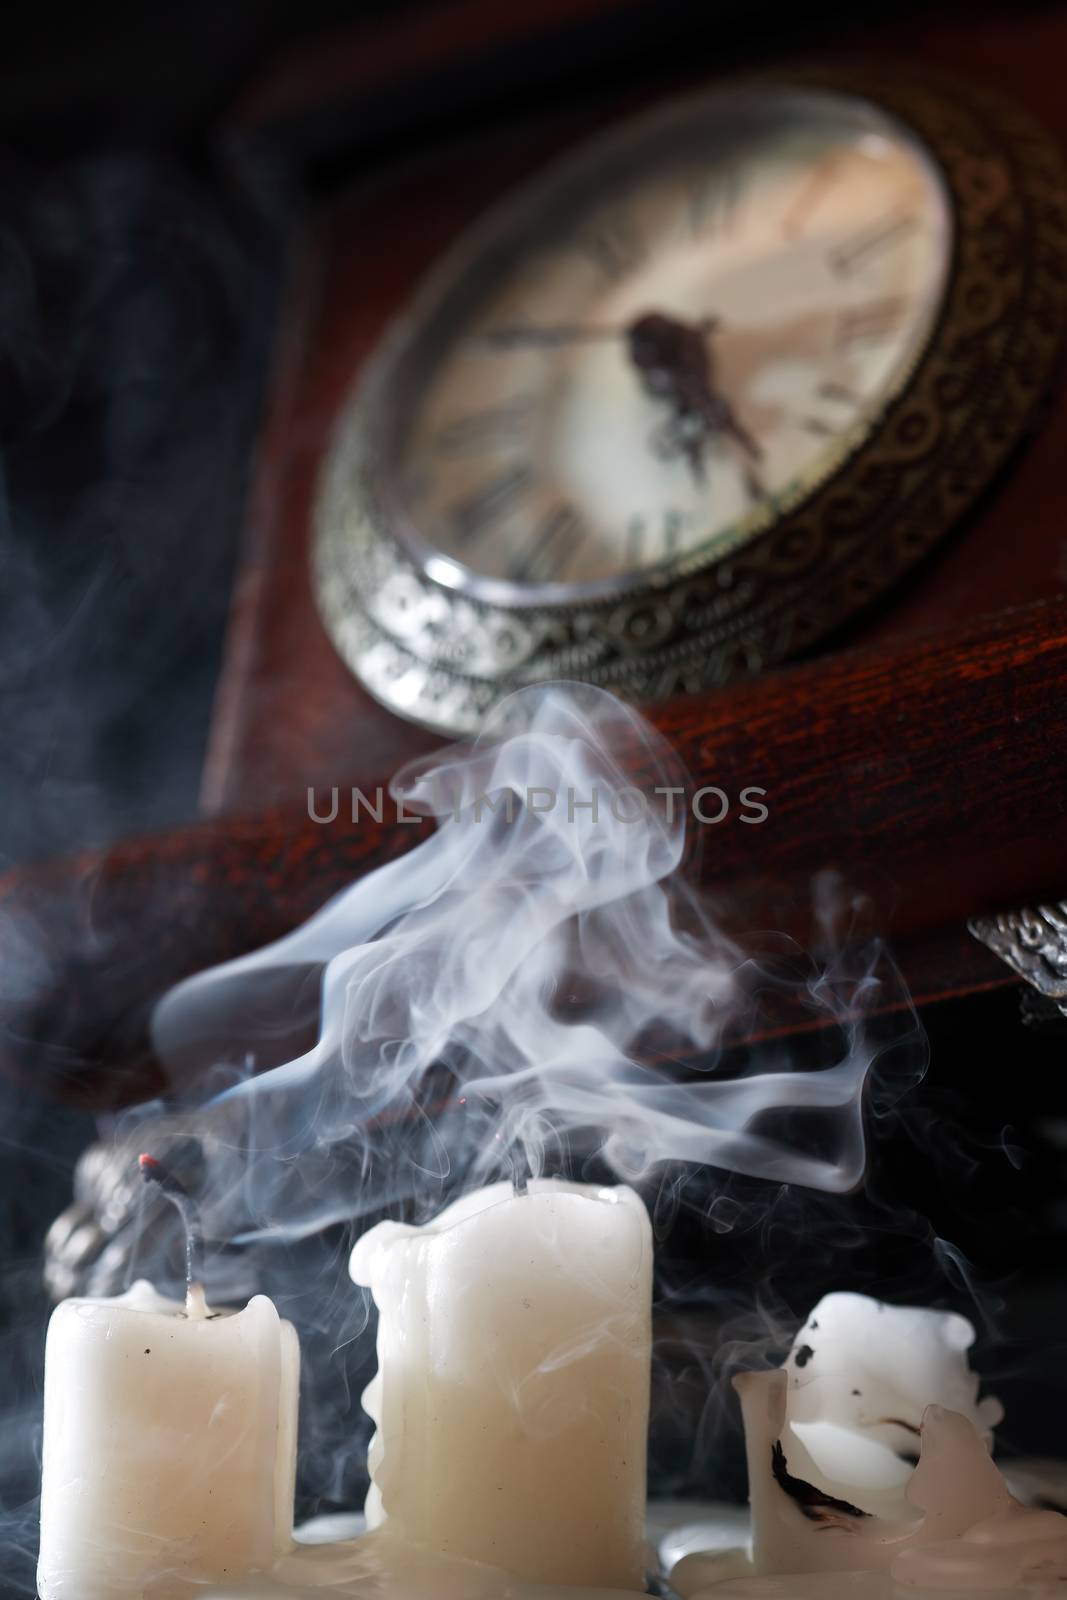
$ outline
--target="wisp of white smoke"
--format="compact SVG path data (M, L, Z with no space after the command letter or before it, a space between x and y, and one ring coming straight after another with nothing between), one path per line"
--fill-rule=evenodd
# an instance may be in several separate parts
M392 787L408 813L437 819L436 829L412 851L360 880L287 938L186 981L165 997L154 1018L154 1040L163 1061L181 1062L212 1036L284 1036L297 981L320 983L319 1038L291 1060L232 1085L200 1116L211 1232L218 1238L302 1237L331 1222L438 1195L442 1185L481 1181L507 1170L541 1171L547 1148L577 1140L630 1180L665 1162L697 1163L830 1191L850 1190L864 1171L863 1088L874 1054L858 1024L842 1028L839 1060L812 1072L782 1066L724 1077L719 1053L730 1026L750 1000L746 956L717 926L682 871L686 839L685 778L669 745L638 712L597 688L556 683L522 690L501 705L477 740L401 770ZM813 986L813 1004L850 1017L877 980L863 963L855 981ZM771 1133L806 1117L822 1129L816 1145Z

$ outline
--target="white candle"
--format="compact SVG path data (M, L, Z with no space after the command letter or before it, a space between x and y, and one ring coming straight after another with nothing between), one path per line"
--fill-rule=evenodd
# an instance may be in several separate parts
M372 1486L367 1502L368 1525L432 1550L486 1562L530 1581L638 1589L643 1583L643 1527L650 1372L652 1238L646 1209L632 1189L580 1186L544 1179L519 1196L502 1183L459 1200L424 1228L382 1223L357 1243L350 1263L354 1281L370 1287L379 1310L378 1373L363 1398L376 1427L369 1458Z
M1004 1414L995 1397L979 1398L980 1379L968 1364L968 1352L975 1342L975 1327L961 1314L890 1304L855 1293L830 1293L817 1304L796 1337L785 1364L788 1375L785 1448L792 1471L828 1493L853 1500L865 1510L891 1516L906 1515L903 1495L918 1448L919 1427L927 1406L935 1404L968 1417L991 1450L993 1430Z
M781 1370L742 1374L733 1381L742 1401L749 1471L752 1518L751 1551L689 1553L670 1581L680 1594L689 1595L722 1576L887 1569L901 1540L914 1531L919 1516L910 1494L923 1419L931 1405L964 1419L978 1450L988 1458L993 1429L1004 1413L996 1398L978 1398L979 1382L966 1357L976 1335L972 1324L959 1314L889 1304L849 1292L825 1295L799 1331ZM803 1503L796 1494L803 1484L828 1501Z
M821 1299L798 1334L782 1369L774 1373L751 1373L734 1380L742 1399L748 1454L753 1525L752 1556L756 1572L775 1573L885 1566L917 1517L909 1492L923 1418L931 1404L963 1416L986 1453L1003 1410L994 1398L978 1399L979 1380L966 1359L975 1336L973 1326L961 1315L889 1304L855 1294L835 1293ZM801 1507L786 1491L790 1479L854 1509L850 1513L830 1505ZM776 1452L776 1473L771 1471L772 1449Z
M143 1280L117 1299L65 1300L53 1312L47 1339L39 1591L44 1600L108 1600L141 1595L149 1583L168 1573L201 1579L222 1579L269 1568L291 1540L295 1466L299 1355L296 1334L267 1297L257 1296L240 1312L212 1314L194 1289L187 1307L165 1299Z
M1067 1577L1067 1518L1056 1512L1027 1510L1012 1498L972 1418L936 1405L927 1406L921 1418L919 1463L909 1474L898 1516L862 1512L854 1502L817 1502L789 1487L771 1463L786 1426L787 1374L783 1370L748 1374L734 1381L742 1396L752 1506L754 1570L760 1577L749 1592L816 1600L833 1591L825 1575L846 1572L857 1596L883 1592L865 1576L880 1570L905 1588L968 1595L990 1590L1022 1600L1036 1591L1019 1586ZM717 1578L714 1561L684 1560L671 1575L671 1584L682 1596L697 1597ZM801 1574L818 1574L820 1583L810 1586L801 1582ZM783 1575L780 1586L767 1582L767 1575Z

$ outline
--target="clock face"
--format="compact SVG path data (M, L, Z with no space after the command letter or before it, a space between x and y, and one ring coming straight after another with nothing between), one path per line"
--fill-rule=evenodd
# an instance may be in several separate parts
M914 370L934 328L948 278L953 218L939 170L916 137L876 106L841 94L770 87L709 96L599 142L493 217L435 276L416 305L403 359L403 394L385 436L388 500L398 535L429 578L448 587L512 605L608 593L634 582L667 581L680 566L712 562L762 532L792 509L855 451Z
M1058 152L1020 110L978 86L895 66L812 62L798 81L765 77L709 88L602 135L506 201L455 245L396 321L347 399L316 495L311 557L316 600L332 640L367 690L390 709L446 733L474 734L500 698L519 685L568 677L598 684L637 702L715 687L807 652L911 571L1009 464L1055 380L1067 315L1067 286L1061 270L1067 187Z

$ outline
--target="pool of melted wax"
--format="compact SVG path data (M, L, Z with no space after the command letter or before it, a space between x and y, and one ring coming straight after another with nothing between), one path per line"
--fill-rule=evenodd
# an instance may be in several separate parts
M669 1584L682 1600L976 1600L1067 1600L1067 1548L1050 1521L1047 1540L1043 1538L1042 1519L1064 1520L1058 1513L1032 1512L1027 1577L1019 1579L1020 1530L998 1538L999 1530L989 1530L977 1539L958 1538L912 1551L895 1574L873 1571L820 1571L797 1575L755 1576L748 1551L738 1548L688 1556L670 1573Z
M906 1583L873 1571L816 1572L797 1576L754 1576L746 1545L748 1511L734 1506L652 1501L649 1507L649 1542L659 1548L662 1569L670 1574L668 1593L694 1600L976 1600L1067 1600L1067 1576L1051 1571L1043 1578L1014 1585L1004 1577L1003 1560L1012 1558L1013 1539L957 1540L921 1551L923 1567L933 1559L939 1570L915 1570ZM218 1600L313 1600L335 1596L340 1600L642 1600L634 1591L562 1587L522 1582L490 1566L431 1554L387 1537L383 1530L366 1535L361 1515L335 1515L315 1519L298 1529L297 1543L272 1572L225 1585L210 1584L153 1589L150 1600L192 1600ZM1017 1535L1062 1534L1062 1516L1045 1525L1051 1513L1030 1511L1013 1521Z
M893 1573L867 1570L810 1572L796 1575L755 1576L748 1549L734 1547L686 1555L670 1572L670 1587L683 1600L976 1600L1067 1600L1067 1545L1061 1513L1018 1508L1014 1512L988 1519L966 1535L911 1549L898 1555Z
M440 1556L400 1542L380 1530L340 1542L331 1541L325 1528L301 1529L301 1541L280 1559L271 1572L224 1584L209 1582L178 1590L155 1590L151 1600L174 1600L195 1594L196 1600L314 1600L318 1596L332 1596L342 1600L646 1600L638 1591L565 1587L521 1581L493 1567L466 1560Z
M979 1594L982 1600L1062 1600L1067 1594L1067 1582L1054 1581L1007 1588L977 1587L968 1581L963 1587L928 1589L901 1585L886 1574L859 1571L851 1572L812 1573L800 1576L751 1577L734 1581L725 1580L696 1593L693 1600L975 1600Z
M729 1508L708 1507L708 1520L666 1536L659 1548L671 1590L682 1600L964 1600L1067 1600L1067 1519L1058 1511L1022 1505L1003 1490L1001 1501L963 1532L938 1539L936 1517L926 1539L882 1549L881 1570L844 1568L840 1532L828 1526L819 1536L830 1541L826 1548L826 1567L832 1567L835 1556L844 1570L823 1570L791 1575L757 1575L746 1542L729 1536Z

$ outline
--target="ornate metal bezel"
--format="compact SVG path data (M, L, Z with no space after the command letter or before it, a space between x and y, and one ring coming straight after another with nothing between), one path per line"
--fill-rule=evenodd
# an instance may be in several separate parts
M1067 900L1035 907L974 918L968 922L969 931L988 947L1021 977L1044 999L1053 1002L1067 1017Z
M999 470L1032 423L1055 370L1067 315L1067 184L1058 151L1030 120L998 96L958 81L894 68L837 66L754 80L759 85L861 96L903 124L924 146L942 175L953 216L952 264L937 324L909 380L836 470L737 549L663 574L644 575L616 593L555 604L494 604L435 582L417 565L397 535L376 470L382 419L396 404L397 357L410 336L410 325L394 328L347 405L324 469L313 522L313 583L321 615L342 657L373 695L397 713L447 733L471 733L501 695L530 682L566 677L591 681L635 701L706 689L798 654L884 591L946 534Z

